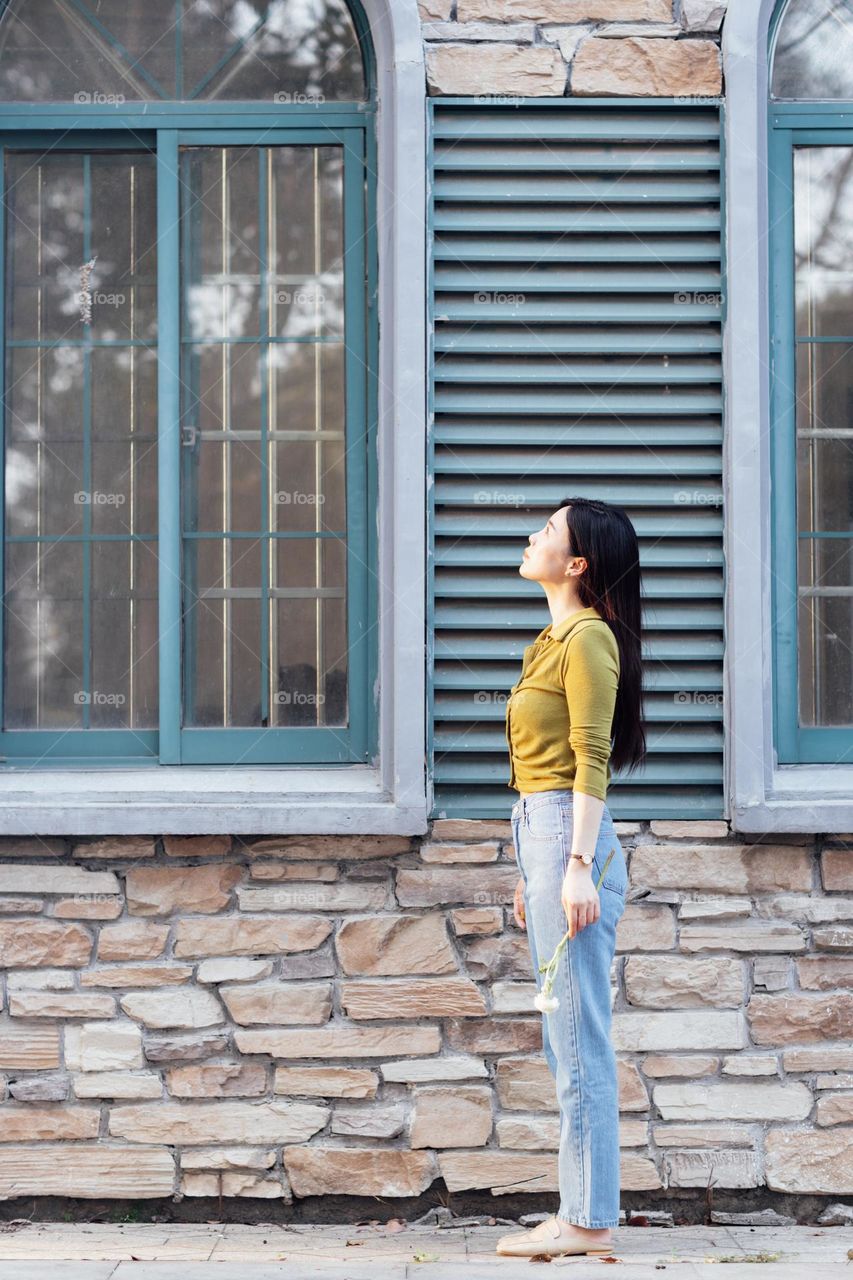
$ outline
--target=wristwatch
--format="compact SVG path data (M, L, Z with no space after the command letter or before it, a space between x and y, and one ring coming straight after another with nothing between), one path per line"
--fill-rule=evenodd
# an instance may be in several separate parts
M577 859L583 862L583 864L587 866L591 865L594 859L594 854L588 853L572 853L569 859Z

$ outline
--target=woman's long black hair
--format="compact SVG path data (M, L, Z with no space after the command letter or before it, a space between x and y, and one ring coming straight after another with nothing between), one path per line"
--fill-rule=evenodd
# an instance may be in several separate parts
M632 772L645 761L647 748L643 719L641 578L638 538L625 509L601 501L565 496L558 505L566 508L569 554L587 559L587 570L576 579L579 598L583 607L595 607L614 632L620 654L620 676L613 721L611 763L614 772Z

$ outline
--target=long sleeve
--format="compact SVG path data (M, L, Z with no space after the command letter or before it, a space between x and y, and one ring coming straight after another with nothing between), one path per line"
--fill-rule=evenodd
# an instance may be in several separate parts
M563 672L563 680L568 706L570 724L569 743L575 758L575 775L573 789L606 800L608 763L611 752L612 725L619 677L619 653L615 637L606 623L602 625L581 626L567 640Z

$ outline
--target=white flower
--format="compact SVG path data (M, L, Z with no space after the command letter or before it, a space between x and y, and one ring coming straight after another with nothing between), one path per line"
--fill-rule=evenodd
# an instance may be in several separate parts
M547 1013L555 1011L559 1006L559 1001L557 997L553 995L549 995L539 991L534 998L534 1005L540 1012Z

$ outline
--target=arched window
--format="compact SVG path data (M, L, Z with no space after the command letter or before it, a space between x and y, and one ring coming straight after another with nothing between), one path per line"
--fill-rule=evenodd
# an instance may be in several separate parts
M774 563L774 617L776 745L780 763L853 761L853 5L829 0L791 0L777 10L770 35L769 186L771 250L771 407Z
M373 60L363 14L340 0L13 0L0 10L0 143L2 147L3 465L2 755L13 765L366 763L375 740L374 440L375 377Z

